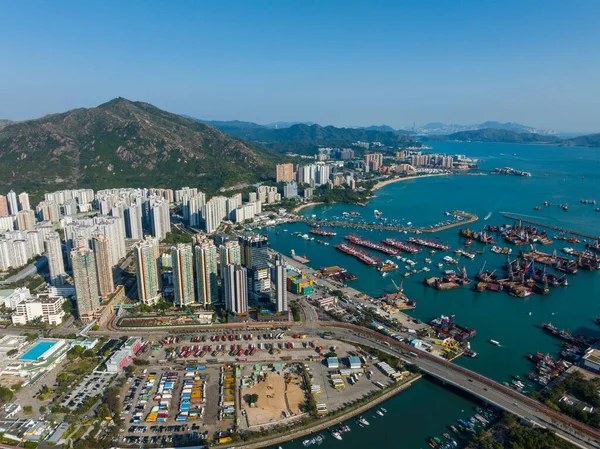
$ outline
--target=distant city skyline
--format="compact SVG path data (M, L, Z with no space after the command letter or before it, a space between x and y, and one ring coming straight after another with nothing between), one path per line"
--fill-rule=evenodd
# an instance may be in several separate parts
M382 2L368 3L350 1L261 3L234 1L212 3L180 2L176 3L118 2L88 3L15 2L4 5L4 14L12 19L0 29L0 39L6 43L0 77L0 119L24 120L81 107L94 107L117 96L150 103L169 111L207 120L242 120L263 124L281 121L296 121L348 127L386 124L395 128L438 122L468 125L486 121L513 122L565 132L600 133L595 116L599 95L600 60L596 43L600 36L594 19L600 11L600 3L584 0L568 4L553 0L539 4L506 0L501 5L484 2Z

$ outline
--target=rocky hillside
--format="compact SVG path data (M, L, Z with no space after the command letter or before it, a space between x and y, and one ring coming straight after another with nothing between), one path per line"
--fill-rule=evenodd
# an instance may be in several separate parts
M222 186L272 177L280 156L272 151L227 135L215 128L159 109L149 104L118 98L94 108L72 110L64 113L45 116L39 119L11 124L0 130L0 187L37 191L78 186L101 188L123 186L148 186L177 188L185 185L196 186L208 191L215 191Z
M0 119L0 130L9 125L14 122L11 122L13 121L3 119Z

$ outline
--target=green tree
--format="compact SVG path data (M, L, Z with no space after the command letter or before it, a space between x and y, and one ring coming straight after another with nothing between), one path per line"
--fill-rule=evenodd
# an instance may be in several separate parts
M0 404L4 404L12 402L14 395L12 391L8 388L4 387L0 387Z
M29 415L32 414L33 411L32 406L26 406L22 408L25 415Z

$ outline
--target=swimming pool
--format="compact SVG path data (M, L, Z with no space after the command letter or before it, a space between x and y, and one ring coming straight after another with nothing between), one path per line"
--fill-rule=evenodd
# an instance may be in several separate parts
M42 341L38 343L19 358L20 360L29 361L36 361L45 353L56 344L56 342L50 341Z

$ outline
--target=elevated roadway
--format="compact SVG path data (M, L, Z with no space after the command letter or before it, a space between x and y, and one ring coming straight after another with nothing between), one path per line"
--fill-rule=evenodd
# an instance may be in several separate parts
M369 329L348 324L321 322L319 327L324 331L331 331L334 337L373 347L392 354L419 368L423 372L437 379L443 383L448 384L467 392L486 403L525 419L537 426L552 430L560 437L581 448L600 448L600 431L559 413L536 401L488 378L423 351L418 350Z

